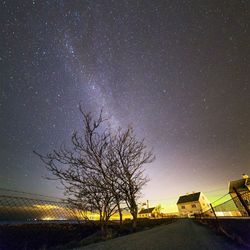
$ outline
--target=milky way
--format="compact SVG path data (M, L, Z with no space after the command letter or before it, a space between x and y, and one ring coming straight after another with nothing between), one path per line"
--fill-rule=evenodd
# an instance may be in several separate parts
M0 136L0 187L33 191L38 193L60 195L60 191L55 188L56 184L41 178L47 174L42 164L32 152L33 149L45 153L63 143L67 144L73 130L81 127L77 105L81 102L85 109L97 114L102 107L106 115L111 119L112 125L125 127L129 124L134 125L138 137L145 137L149 147L153 147L157 159L146 171L151 180L144 192L147 199L163 199L192 191L207 191L217 189L227 189L228 180L239 178L244 171L250 173L250 44L249 1L115 1L32 1L1 1L1 46L0 63L1 67L0 120L1 127Z

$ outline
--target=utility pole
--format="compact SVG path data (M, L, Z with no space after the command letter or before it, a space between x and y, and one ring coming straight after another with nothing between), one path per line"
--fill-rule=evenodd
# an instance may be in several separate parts
M149 200L147 200L147 219L149 216L148 210L149 208Z
M210 206L213 213L215 217L217 229L219 229L220 225L219 227L219 222L217 216L213 207L211 203L210 202Z

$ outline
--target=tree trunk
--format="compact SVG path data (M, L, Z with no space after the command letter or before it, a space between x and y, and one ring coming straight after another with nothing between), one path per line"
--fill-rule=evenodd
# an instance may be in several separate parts
M103 219L102 218L102 212L100 210L99 214L100 218L99 217L100 225Z
M102 212L100 212L100 228L102 237L105 238L106 237L106 233L105 230L106 232L105 225L105 221L104 223L105 220L104 215L103 217Z
M133 231L136 231L137 223L137 208L136 204L134 204L135 206L133 208L131 212L132 212L131 215L132 213L133 220L132 227Z
M103 217L103 220L101 222L101 235L103 239L106 239L107 237L107 231L108 227L107 229L107 223Z
M119 216L119 224L121 229L122 223L122 218L123 220L122 216L122 212L119 202L117 204Z
M105 227L103 221L101 221L101 233L102 237L105 237Z
M133 213L132 215L133 217L132 228L135 233L137 226L137 213Z

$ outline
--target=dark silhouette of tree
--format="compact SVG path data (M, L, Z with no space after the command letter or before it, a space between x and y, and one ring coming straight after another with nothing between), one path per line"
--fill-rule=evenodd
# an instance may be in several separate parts
M87 113L80 107L83 125L82 133L74 132L71 138L72 146L68 148L61 146L59 150L54 150L46 155L42 155L35 152L45 164L46 167L51 174L48 179L59 180L65 188L65 193L68 197L68 201L72 206L80 208L87 211L98 212L100 216L100 223L103 234L105 235L107 224L110 218L115 212L119 212L120 218L120 225L122 222L122 202L127 205L133 217L133 227L136 228L137 212L137 200L140 194L142 187L147 183L148 179L144 176L143 169L144 164L152 162L153 158L151 151L146 151L146 147L143 140L137 140L131 127L124 131L121 129L115 130L110 128L106 119L103 118L102 111L100 113L98 119L93 119L91 113Z
M128 207L133 218L133 228L136 228L138 209L137 201L141 194L142 187L150 180L144 175L144 170L143 166L148 163L150 163L155 159L153 155L151 150L147 150L144 140L137 139L135 135L132 127L130 127L123 132L120 128L114 139L113 152L116 159L116 167L114 170L114 174L116 174L120 188L120 191Z
M110 129L102 126L105 122L101 112L97 120L94 121L90 113L85 113L80 106L80 111L82 115L83 127L83 133L74 132L71 139L72 145L71 149L67 149L63 147L44 156L35 152L45 164L46 167L52 175L47 178L50 179L58 179L65 188L65 193L67 194L69 203L75 206L80 207L88 211L98 212L100 216L100 222L102 231L105 235L105 228L108 221L112 214L116 211L117 205L113 194L109 188L106 179L106 170L108 161L106 156L109 149Z

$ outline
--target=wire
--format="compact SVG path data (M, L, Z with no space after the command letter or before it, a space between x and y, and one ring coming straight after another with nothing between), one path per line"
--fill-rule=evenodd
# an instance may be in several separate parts
M226 193L225 195L210 203L212 204L220 200L229 194L230 193Z
M24 194L32 195L37 196L48 198L61 199L59 200L63 199L63 198L52 196L43 195L34 193L32 193L21 191L14 190L10 189L2 188L0 186L0 190L4 191L17 193Z
M173 199L177 197L180 197L178 196L173 196L163 199L147 199L150 201L164 201ZM202 192L206 194L218 191L224 191L227 189L225 188L221 188L219 189L218 189L213 190L209 191Z

